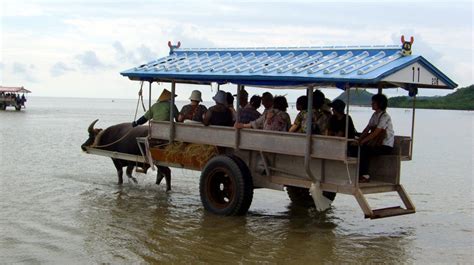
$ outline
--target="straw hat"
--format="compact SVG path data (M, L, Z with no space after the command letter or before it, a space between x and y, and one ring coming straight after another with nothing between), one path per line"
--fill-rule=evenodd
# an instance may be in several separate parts
M202 102L201 93L199 90L193 90L190 97L188 98L191 100L195 101Z
M213 98L213 99L216 103L225 104L226 106L227 102L227 97L226 92L225 92L221 90L219 90Z
M159 102L165 101L169 101L171 98L171 92L169 90L165 89L164 89L158 99ZM177 95L175 94L174 96L176 97Z

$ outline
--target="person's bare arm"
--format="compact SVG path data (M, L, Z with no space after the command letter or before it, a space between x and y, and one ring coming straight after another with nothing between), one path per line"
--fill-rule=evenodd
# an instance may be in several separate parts
M296 132L299 128L300 126L296 124L294 124L290 127L289 132Z

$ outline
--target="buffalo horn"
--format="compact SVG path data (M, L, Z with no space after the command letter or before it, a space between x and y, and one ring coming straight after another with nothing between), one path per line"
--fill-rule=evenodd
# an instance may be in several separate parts
M91 133L93 132L94 126L98 121L100 119L97 119L91 123L88 128L88 132Z

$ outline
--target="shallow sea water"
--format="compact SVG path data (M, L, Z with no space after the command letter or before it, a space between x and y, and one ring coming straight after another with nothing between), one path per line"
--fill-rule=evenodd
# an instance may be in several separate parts
M118 187L115 170L109 158L84 154L79 147L87 138L87 126L96 118L101 119L96 127L104 128L113 124L133 120L136 101L128 100L44 98L30 97L25 110L18 112L11 110L0 112L0 264L18 263L33 264L53 263L80 264L99 263L122 264L140 263L233 264L262 263L299 264L377 263L400 264L457 263L472 264L474 251L473 182L473 112L433 110L417 110L417 118L413 161L403 163L401 179L404 186L417 208L416 214L376 220L366 220L353 197L345 195L337 196L332 209L324 214L292 205L284 192L262 189L256 190L248 215L240 217L221 217L204 212L199 197L199 172L173 168L172 191L166 193L164 185L156 187L154 173L138 174L139 184L126 183ZM411 110L389 109L397 134L410 135ZM371 205L393 206L401 203L395 194L370 196ZM353 108L352 113L357 129L361 130L370 117L371 111L367 108ZM290 108L291 116L295 117L295 110Z

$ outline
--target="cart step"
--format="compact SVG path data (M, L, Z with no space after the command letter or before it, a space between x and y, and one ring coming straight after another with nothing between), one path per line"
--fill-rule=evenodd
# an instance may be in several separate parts
M397 207L392 207L377 209L373 210L373 214L370 216L365 216L365 218L375 219L389 217L402 215L411 214L415 213L415 210L406 209L399 207L401 206L395 206Z

